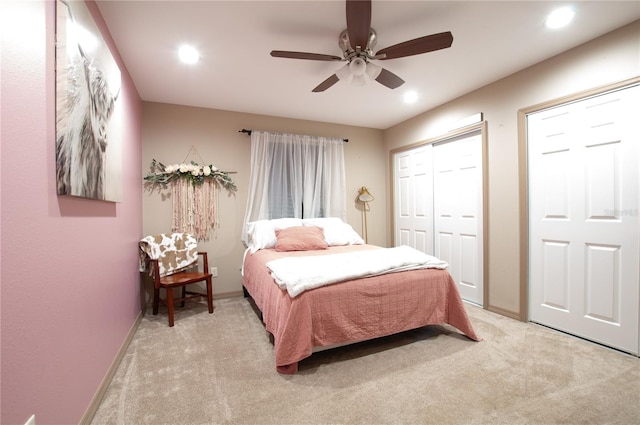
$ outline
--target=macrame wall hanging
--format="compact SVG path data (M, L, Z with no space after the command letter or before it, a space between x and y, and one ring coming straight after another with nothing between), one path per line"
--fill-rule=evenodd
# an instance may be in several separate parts
M234 173L219 170L214 165L199 165L206 164L193 145L183 162L178 164L165 165L153 159L151 163L151 172L143 179L153 188L166 189L171 185L173 208L172 231L192 234L198 241L206 241L210 239L211 231L219 226L218 205L218 195L221 188L234 193L237 189L230 175ZM193 160L198 159L200 163Z

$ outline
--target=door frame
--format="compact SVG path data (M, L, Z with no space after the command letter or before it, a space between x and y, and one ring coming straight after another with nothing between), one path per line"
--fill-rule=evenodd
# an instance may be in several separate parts
M519 235L520 243L520 313L518 319L524 322L529 322L529 234L528 230L529 222L528 179L528 158L527 154L528 142L527 137L528 133L527 120L527 115L551 108L597 96L610 91L622 89L640 83L640 77L633 78L583 91L544 102L520 109L517 116L519 177L519 199L520 221Z
M488 214L488 167L487 162L488 156L487 121L484 120L477 123L452 130L444 134L408 145L397 148L390 151L389 156L391 207L391 241L395 241L395 229L396 225L395 208L395 176L394 158L395 154L415 149L426 145L444 142L475 132L479 132L481 137L482 187L482 225L483 239L482 243L483 257L482 265L483 271L483 303L482 308L489 311L489 286L488 282L489 274L489 243Z

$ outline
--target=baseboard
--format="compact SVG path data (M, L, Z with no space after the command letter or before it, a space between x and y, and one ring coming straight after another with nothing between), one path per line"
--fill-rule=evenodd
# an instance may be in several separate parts
M242 297L243 295L243 291L234 291L230 292L214 294L213 298L216 299L220 299L238 297Z
M92 420L121 362L133 338L146 311L146 308L140 311L125 340L121 346L107 372L103 378L98 388L87 409L79 422L82 425L87 425L91 424Z

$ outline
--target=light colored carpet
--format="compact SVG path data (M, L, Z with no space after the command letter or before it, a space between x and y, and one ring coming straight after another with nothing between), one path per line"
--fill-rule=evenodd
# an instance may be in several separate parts
M275 372L273 347L265 330L248 301L242 298L215 300L215 312L209 316L205 305L192 303L177 311L175 328L168 328L163 308L156 317L148 313L144 318L92 422L97 424L398 424L637 424L640 420L640 359L532 324L519 322L472 306L466 306L476 331L485 340L475 343L448 326L432 326L390 337L320 352L300 363L300 371L294 375L282 375Z

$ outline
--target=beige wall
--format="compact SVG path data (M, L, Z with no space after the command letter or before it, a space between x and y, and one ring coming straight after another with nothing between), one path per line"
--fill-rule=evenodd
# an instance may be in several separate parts
M207 163L212 163L221 169L238 172L233 177L239 189L235 195L220 194L220 228L215 231L210 242L201 242L201 248L210 253L211 263L219 268L219 277L213 281L216 295L236 293L241 290L241 277L239 273L243 251L239 236L245 208L249 175L250 137L237 131L242 128L348 138L345 148L347 177L348 222L362 234L362 217L360 207L352 202L360 186L366 185L376 198L367 216L369 227L369 243L391 247L392 218L389 159L391 150L443 135L453 123L478 112L483 112L488 125L488 231L489 309L518 318L521 312L520 267L520 196L519 183L517 110L536 104L640 75L640 22L635 22L614 32L501 80L383 131L374 129L242 113L146 102L143 106L143 169L146 174L153 158L165 163L182 162L193 145ZM171 224L171 200L166 193L145 193L143 205L143 233L148 234L169 231Z
M240 235L246 205L250 170L250 136L239 132L242 128L260 130L345 138L350 140L345 146L348 222L362 235L362 219L361 210L353 201L360 187L366 185L375 198L367 217L370 243L387 246L386 174L385 176L386 158L381 130L208 109L147 102L143 105L142 136L142 162L144 175L148 172L151 160L155 159L166 164L181 162L186 158L192 145L207 164L212 164L223 170L238 172L232 176L238 188L237 192L229 197L227 192L221 192L219 203L220 227L213 233L210 241L200 243L199 248L208 252L210 266L218 266L219 277L214 280L214 292L217 296L241 292L240 269L244 248L240 240ZM143 194L143 231L145 235L170 231L172 222L171 199L168 192L145 192Z
M384 141L388 159L392 149L413 144L442 135L451 124L481 111L488 124L488 204L489 208L488 227L488 277L489 309L519 318L522 309L520 283L520 198L527 195L519 191L519 170L523 165L518 163L518 137L517 110L544 102L631 78L640 75L640 20L629 25L539 64L533 66L404 122L384 131ZM389 203L387 227L387 240L391 239L392 211ZM390 194L391 174L387 158L387 193Z

